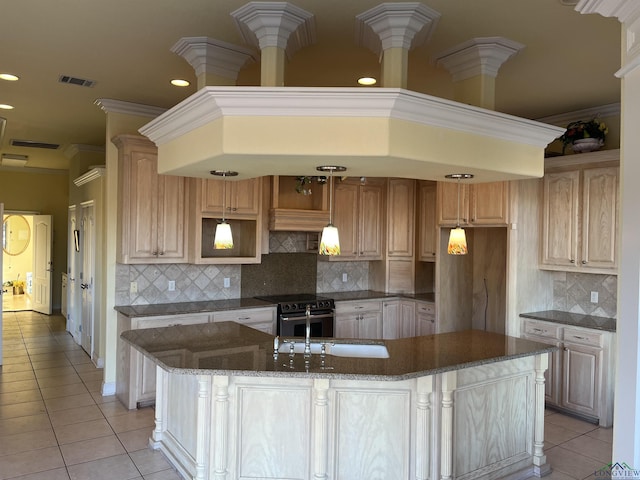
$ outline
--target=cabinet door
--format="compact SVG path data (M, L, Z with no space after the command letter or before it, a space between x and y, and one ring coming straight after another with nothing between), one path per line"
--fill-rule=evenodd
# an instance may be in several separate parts
M548 368L545 372L545 402L554 405L560 405L560 382L562 369L561 356L561 350L555 351L549 353L549 364ZM561 343L554 339L533 335L524 334L522 337L526 339L559 347L561 347Z
M186 179L183 177L163 175L158 175L158 229L157 233L158 255L160 259L186 262L186 230L188 210L186 208Z
M382 219L383 197L383 189L381 185L364 185L359 187L359 214L358 233L358 255L364 259L371 260L382 259Z
M432 303L420 302L416 302L416 336L430 335L435 333L435 305Z
M566 343L563 353L563 379L562 406L587 415L597 418L599 417L599 398L601 387L600 377L601 373L602 350L597 348L574 344Z
M358 338L363 339L378 339L382 338L382 323L381 312L367 312L359 315L358 334Z
M353 315L336 315L335 324L335 338L349 338L354 339L358 338L358 328L360 315L358 313Z
M395 339L399 338L399 317L400 303L397 299L392 301L383 302L383 339Z
M135 150L130 153L128 169L130 186L128 194L129 214L129 228L126 249L128 253L127 261L132 262L143 260L155 259L158 252L157 236L158 228L158 201L159 197L158 188L157 155L143 150Z
M439 225L455 225L458 217L458 182L437 182L437 199L438 221ZM469 215L469 186L466 184L460 184L460 203L459 223L463 225L468 223Z
M416 313L415 302L411 301L400 301L400 328L399 330L400 338L408 338L416 336Z
M579 171L558 173L551 173L544 176L544 184L543 222L542 255L542 263L547 265L566 266L575 266L577 255L578 212L579 188Z
M399 179L391 178L388 184L387 209L388 239L387 252L389 256L398 257L413 257L415 236L414 232L415 216L415 181L410 179Z
M436 183L421 183L419 190L419 207L418 218L419 230L418 251L419 261L435 261L437 241L436 214Z
M244 215L258 215L259 211L260 189L260 179L254 178L255 179L240 180L236 181L230 180L225 181L217 179L203 179L201 185L201 208L203 213L216 214L222 214L223 206L223 192L227 192L224 200L225 216Z
M485 183L474 184L470 186L470 223L478 225L506 225L508 220L508 202L509 182L491 182Z
M358 186L352 184L336 183L334 187L334 197L333 220L334 225L338 228L340 240L341 254L336 260L355 259L358 255L358 238L357 234L358 224Z
M617 268L617 258L616 251L617 237L616 233L618 229L617 219L618 215L618 184L619 168L615 167L584 169L583 176L582 248L581 265L587 268Z

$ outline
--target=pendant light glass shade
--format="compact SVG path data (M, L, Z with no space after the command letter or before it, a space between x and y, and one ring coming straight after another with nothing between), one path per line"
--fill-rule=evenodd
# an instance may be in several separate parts
M222 214L222 221L216 227L213 249L233 249L234 245L233 242L233 238L230 225L225 221L226 203L226 176L237 176L239 172L229 171L215 170L210 172L212 175L221 176L223 177L223 191Z
M458 227L451 229L449 239L447 253L451 255L464 255L468 253L465 230L458 226Z
M324 172L330 172L329 185L329 221L328 225L324 227L322 233L318 251L319 255L328 255L332 256L341 255L338 229L332 223L332 203L333 181L333 171L344 172L347 168L340 166L319 166L316 170Z
M457 188L457 220L455 228L451 229L448 243L447 252L450 255L466 255L468 251L466 236L464 229L460 227L459 221L460 213L460 180L464 178L465 179L473 178L473 174L453 174L449 175L446 175L446 178L454 179L458 179Z
M340 250L339 233L337 228L333 224L329 224L323 228L321 239L319 247L319 254L324 255L340 255Z
M234 247L232 234L230 225L225 221L223 221L217 225L216 228L214 240L214 249L231 249Z

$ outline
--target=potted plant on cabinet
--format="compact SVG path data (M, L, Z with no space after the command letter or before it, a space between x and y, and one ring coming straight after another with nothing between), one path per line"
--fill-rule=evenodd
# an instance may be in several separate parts
M575 121L567 125L565 133L560 138L563 144L563 148L562 152L564 155L567 145L571 145L574 152L579 153L594 151L602 147L604 143L608 130L604 122L601 122L597 117L587 121Z

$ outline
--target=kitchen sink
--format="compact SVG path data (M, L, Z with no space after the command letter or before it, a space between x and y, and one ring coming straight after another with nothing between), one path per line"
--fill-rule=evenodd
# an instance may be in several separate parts
M389 354L385 345L381 344L353 343L338 343L326 342L326 355L342 357L369 358L389 358ZM322 343L313 342L310 344L311 350L311 354L320 354L322 350ZM290 353L291 349L291 342L283 342L278 349L278 353ZM293 342L294 353L304 353L305 342Z

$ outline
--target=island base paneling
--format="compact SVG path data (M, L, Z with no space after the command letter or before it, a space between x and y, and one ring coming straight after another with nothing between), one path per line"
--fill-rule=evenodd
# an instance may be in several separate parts
M381 479L495 479L517 473L520 478L549 473L542 447L544 439L544 371L548 363L547 353L537 355L399 381L269 376L209 375L157 368L156 426L150 440L150 446L163 452L184 478L201 480L218 479ZM262 355L259 362L271 361Z

